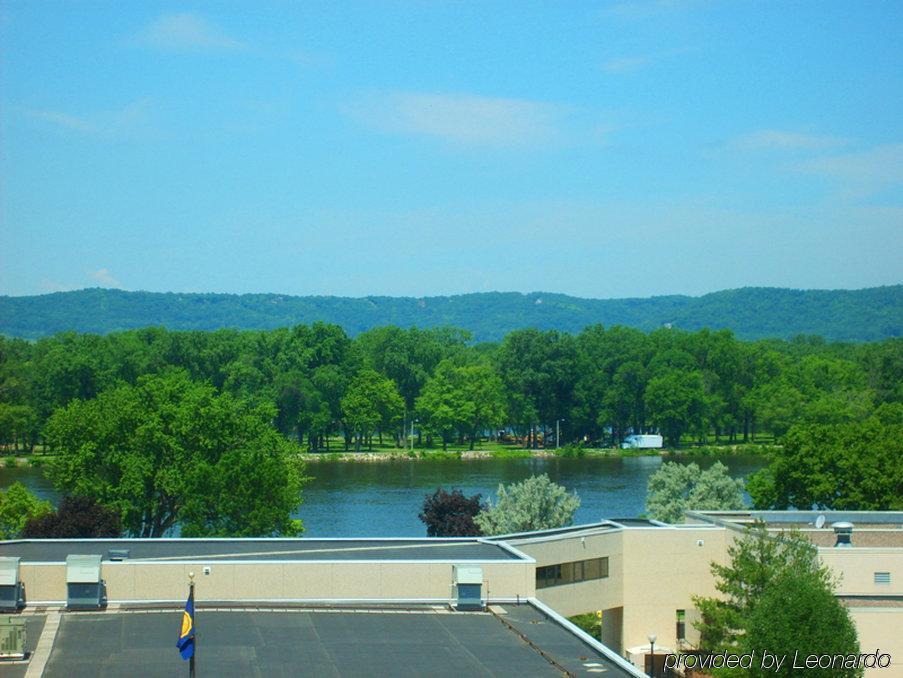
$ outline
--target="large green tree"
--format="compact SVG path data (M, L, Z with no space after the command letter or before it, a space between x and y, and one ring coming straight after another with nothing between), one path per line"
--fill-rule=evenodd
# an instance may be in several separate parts
M291 513L300 506L304 467L296 457L297 449L272 427L273 408L249 407L228 395L221 395L211 386L191 381L183 371L175 371L139 379L137 386L125 385L105 391L91 400L76 400L50 417L46 437L57 453L49 465L49 474L56 487L68 494L92 497L120 513L123 529L134 537L160 537L180 524L183 536L250 536L293 535L301 532L300 522L291 520Z
M762 669L753 662L753 670L714 669L715 676L735 676L798 675L798 670L788 666L795 650L804 655L855 654L859 651L855 628L845 608L834 596L835 579L820 561L815 547L803 537L792 533L770 534L761 526L756 526L728 547L729 563L723 564L713 563L711 567L720 596L716 598L695 597L694 602L702 615L697 627L701 634L700 647L706 652L743 654L755 651L760 658L765 650L772 654L789 655L781 673L775 674L774 668ZM852 677L861 675L861 671L836 669L815 671L810 675Z
M748 489L756 507L784 509L792 507L803 509L813 508L843 510L903 510L903 425L875 415L865 422L836 425L796 425L783 439L783 446L771 453L768 466L749 477Z
M43 517L53 510L50 502L40 500L30 493L22 483L17 481L10 485L6 491L0 490L0 539L13 539L19 537L25 525L30 519Z
M672 367L667 367L648 382L645 394L647 410L653 424L661 430L670 446L677 447L684 432L700 425L703 416L705 397L704 386L701 373L694 371L688 372Z
M385 432L397 426L403 418L404 402L398 392L394 382L371 369L362 369L352 381L341 401L341 405L347 428L355 438L355 449L359 452L365 439L370 441L375 432Z
M468 437L470 449L474 448L475 442L484 429L500 426L505 420L505 398L502 383L488 364L478 364L456 367L449 361L444 361L437 367L436 372L426 384L416 402L417 412L424 430L433 435L440 435L445 449L455 431Z
M719 462L702 472L696 463L684 464L665 462L657 471L650 476L648 483L646 506L647 515L651 518L669 523L681 523L687 510L739 510L745 507L743 492L743 482L730 476L727 467Z
M573 517L580 504L580 500L576 493L568 493L564 487L553 482L545 473L507 486L500 483L496 502L488 501L486 507L473 519L484 535L497 535L525 531L531 531L561 527L569 525L573 522Z

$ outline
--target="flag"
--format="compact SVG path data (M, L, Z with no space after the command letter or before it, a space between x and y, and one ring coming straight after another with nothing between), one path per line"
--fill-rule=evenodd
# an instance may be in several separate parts
M186 602L183 614L180 633L177 643L177 646L183 659L188 660L193 657L195 648L194 637L195 633L194 622L194 587L191 585L189 597Z

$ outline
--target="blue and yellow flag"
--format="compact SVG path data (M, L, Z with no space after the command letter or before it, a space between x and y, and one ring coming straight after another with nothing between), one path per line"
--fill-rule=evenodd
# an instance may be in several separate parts
M183 659L188 660L193 657L195 648L194 637L195 633L194 622L194 587L192 586L184 609L179 637L177 642L177 646Z

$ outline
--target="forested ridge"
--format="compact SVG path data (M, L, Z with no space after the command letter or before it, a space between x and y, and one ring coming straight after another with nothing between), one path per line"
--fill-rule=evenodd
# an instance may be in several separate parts
M527 294L495 292L424 298L375 296L360 298L263 294L201 294L130 292L104 289L89 289L36 296L0 297L0 334L32 339L65 331L105 333L151 326L164 326L171 330L270 329L322 321L339 325L351 336L382 325L425 328L447 326L461 327L470 332L476 341L499 341L512 330L531 327L575 333L592 324L628 326L647 331L666 325L689 331L729 328L741 339L778 338L789 339L800 334L815 334L832 341L873 341L903 335L903 284L857 290L798 290L779 288L746 288L721 291L697 297L677 295L627 299L588 299L541 292Z
M632 328L591 326L576 334L531 329L511 331L500 343L473 343L468 332L454 328L406 329L390 326L368 330L353 338L338 325L318 323L266 331L175 331L153 327L104 335L67 333L33 341L0 338L0 441L21 450L47 441L48 429L61 441L72 437L58 432L87 419L82 403L100 401L95 417L99 426L124 403L139 409L153 397L162 404L226 398L258 413L286 438L319 452L338 436L346 448L361 449L377 438L400 443L413 418L424 443L475 442L504 428L534 444L561 426L562 442L614 445L630 432L660 432L672 447L689 442L746 441L758 435L782 436L795 424L838 425L865 421L883 408L898 412L903 398L903 338L869 343L831 343L815 337L740 341L729 330L688 332L664 327L647 333ZM186 394L164 399L158 393Z

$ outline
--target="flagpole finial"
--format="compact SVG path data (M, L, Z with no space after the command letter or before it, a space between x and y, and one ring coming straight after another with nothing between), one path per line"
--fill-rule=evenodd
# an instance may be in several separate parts
M193 584L195 576L195 573L192 571L189 572L189 577L190 583L192 583Z

